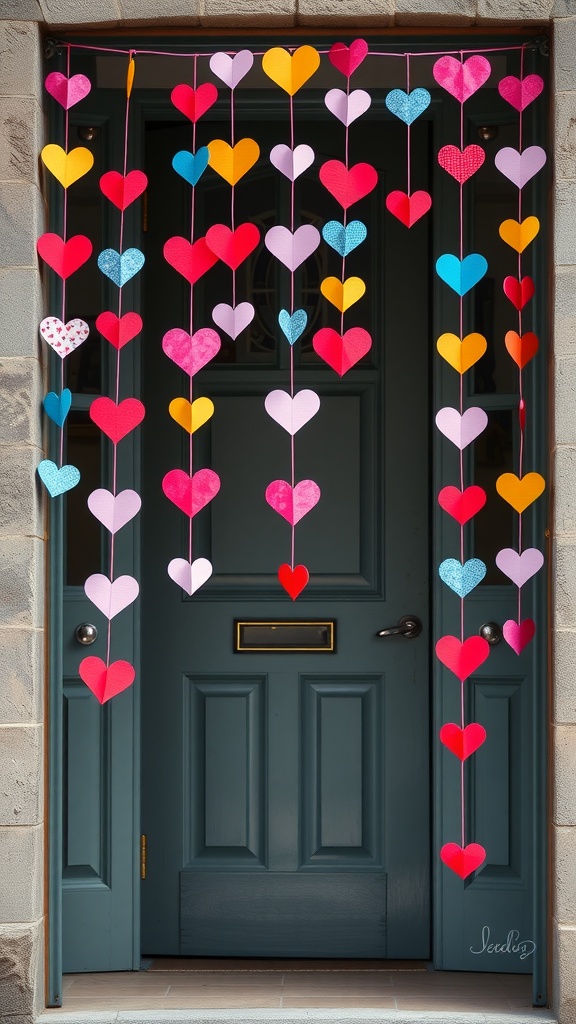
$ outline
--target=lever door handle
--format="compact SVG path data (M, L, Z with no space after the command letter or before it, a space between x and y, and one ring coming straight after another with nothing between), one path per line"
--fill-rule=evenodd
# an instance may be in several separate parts
M386 628L377 632L376 637L383 637L401 635L407 638L416 638L422 631L422 622L414 615L405 615L398 620L398 624L392 627Z

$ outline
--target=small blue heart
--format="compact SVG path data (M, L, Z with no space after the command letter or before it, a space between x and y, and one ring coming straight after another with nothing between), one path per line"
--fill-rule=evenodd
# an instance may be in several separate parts
M478 283L486 274L488 267L486 259L481 254L473 253L465 257L462 261L453 254L444 254L437 259L436 270L440 278L460 296L464 295Z
M453 558L445 559L440 565L438 571L441 579L448 586L461 598L465 597L484 579L487 569L484 562L476 558L469 559L464 564Z
M411 92L407 93L399 89L395 89L388 93L385 100L387 108L396 116L408 125L412 124L414 120L424 112L430 104L431 98L429 91L423 88L417 88Z
M349 223L346 227L341 223L337 221L330 221L325 224L322 230L322 234L325 241L343 258L351 252L365 240L367 236L367 229L364 223L358 220Z
M77 485L80 479L80 473L78 469L72 465L65 465L60 468L57 467L55 463L49 460L43 460L37 468L37 472L49 493L52 498L68 491Z
M177 152L173 158L172 165L175 171L185 180L194 187L197 184L208 165L209 159L209 148L205 146L199 149L195 154L185 150Z
M54 392L47 393L43 400L43 405L46 413L60 428L64 423L71 406L72 398L71 391L65 388L60 395Z
M101 252L98 257L98 266L102 273L120 288L140 271L145 261L144 255L139 249L130 248L119 254L116 250L108 249Z
M294 344L302 334L306 328L308 319L306 311L302 309L295 310L291 316L286 309L282 309L278 316L278 321L281 328L290 345Z

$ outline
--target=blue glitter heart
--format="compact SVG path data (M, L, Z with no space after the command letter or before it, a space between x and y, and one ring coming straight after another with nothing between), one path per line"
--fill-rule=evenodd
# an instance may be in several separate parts
M209 152L208 147L203 146L195 154L185 150L177 152L173 158L172 165L175 171L185 180L194 187L197 184L208 164L209 160Z
M484 562L476 558L469 559L463 564L454 558L448 558L441 563L438 570L440 579L462 599L466 596L484 579L487 569Z
M431 98L429 91L423 88L417 88L411 92L407 93L399 89L395 89L388 93L385 100L386 105L390 112L396 116L408 125L412 124L414 120L424 112L430 104Z
M46 413L60 428L64 423L71 406L72 398L71 391L65 388L60 395L53 392L47 393L43 400L43 405Z
M350 222L346 227L341 223L334 220L326 223L322 230L322 234L325 241L343 258L351 252L364 241L367 236L367 229L364 223L358 220Z
M479 254L473 253L465 257L462 261L453 254L444 254L436 261L436 270L440 278L460 296L464 295L478 283L485 275L488 268L488 264L485 258Z
M57 467L55 463L49 460L43 460L37 468L37 472L45 486L51 497L55 497L68 491L77 485L80 479L80 473L78 469L72 465L65 465L60 468Z
M308 319L306 311L302 309L295 310L291 316L286 309L282 309L278 316L278 321L281 328L290 345L294 344L302 334L306 328Z
M145 261L144 255L139 249L129 248L121 254L112 249L107 249L101 252L98 257L98 266L102 273L120 288L140 271Z

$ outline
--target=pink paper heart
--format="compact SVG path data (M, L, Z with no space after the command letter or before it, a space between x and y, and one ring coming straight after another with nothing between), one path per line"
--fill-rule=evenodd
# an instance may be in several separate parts
M462 879L468 877L472 872L482 865L486 858L486 851L480 844L470 843L465 848L455 843L451 842L444 845L440 852L440 856L444 864L457 874Z
M88 95L91 89L91 84L89 79L85 75L79 74L73 75L68 79L64 74L55 71L49 74L45 80L45 87L48 93L62 106L67 110L69 109Z
M265 407L268 414L292 436L304 425L317 414L320 404L320 400L317 394L310 390L304 389L296 394L293 398L286 392L279 390L272 391L266 396Z
M162 489L167 498L189 517L192 517L213 499L220 489L220 479L217 473L209 469L203 469L198 471L191 477L182 470L176 469L168 472L164 477L162 483Z
M541 551L535 548L528 548L520 553L511 548L505 548L498 552L495 559L497 567L517 586L521 587L540 570L544 563L544 556Z
M265 237L265 245L271 253L291 271L296 270L318 247L320 243L320 234L317 228L309 224L302 225L293 233L286 227L277 225L268 230Z
M209 62L211 71L230 88L234 89L251 69L253 65L254 57L250 50L245 49L236 53L232 56L223 52L218 52L212 55Z
M528 618L518 623L513 620L508 620L504 622L502 629L504 639L517 655L520 655L524 648L530 643L534 636L536 631L536 627L534 621Z
M191 563L182 558L176 558L171 560L167 568L168 574L172 580L186 592L190 597L197 590L211 577L213 570L211 562L204 558L200 558L196 559Z
M90 329L86 322L78 318L73 319L65 324L59 319L55 317L47 317L41 323L39 329L40 334L44 341L63 359L83 343L89 337Z
M302 480L292 488L290 484L283 480L275 480L266 488L265 497L269 505L294 527L318 502L320 498L320 488L313 480Z
M112 581L106 576L100 573L89 576L84 585L84 589L87 597L109 620L135 601L139 593L139 585L136 579L127 575L123 575Z
M437 413L435 422L439 430L461 450L465 448L481 434L487 426L488 418L484 410L478 407L472 407L466 410L461 417L457 409L450 407L444 407Z
M132 684L135 678L135 669L131 664L125 661L116 661L107 666L103 660L94 656L90 656L81 660L78 671L83 681L90 689L101 705L127 688Z
M341 377L353 366L363 358L372 347L372 339L369 333L361 327L351 327L342 336L332 328L321 328L313 337L313 347L316 353Z
M325 105L331 113L347 127L354 121L368 110L371 104L371 96L365 91L360 89L354 90L348 94L342 90L338 89L332 89L327 92L325 98Z
M540 75L535 74L531 74L521 80L513 76L509 76L501 80L498 86L498 90L503 99L505 100L518 111L522 111L539 96L544 87L544 82Z
M462 63L453 56L446 55L434 63L433 70L433 75L438 84L460 102L464 102L480 88L489 78L491 71L491 66L488 60L479 54L470 57Z
M116 495L105 489L96 489L88 496L87 503L93 516L108 529L113 535L135 517L141 507L141 497L133 490L127 489L120 492Z
M365 58L368 52L368 45L364 39L357 39L351 42L349 46L341 42L335 42L332 46L328 54L329 59L333 66L335 67L348 78L358 68Z
M297 146L292 150L288 145L280 144L271 149L270 160L273 166L281 173L291 181L293 181L311 166L315 158L314 150L310 146L303 144Z
M520 189L540 171L545 164L547 159L546 152L539 146L530 146L521 153L510 147L505 147L498 151L495 157L495 167Z
M253 321L255 314L255 310L252 304L248 302L242 302L234 307L225 303L216 304L212 312L212 317L217 326L227 334L234 340Z
M184 329L176 328L167 332L163 337L162 346L164 353L191 377L215 357L221 346L221 341L217 332L209 328L201 328L191 337Z

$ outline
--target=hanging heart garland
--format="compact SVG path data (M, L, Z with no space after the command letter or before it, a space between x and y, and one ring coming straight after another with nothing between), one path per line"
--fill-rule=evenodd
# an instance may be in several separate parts
M385 102L389 111L407 126L407 191L395 190L386 196L386 206L389 212L407 228L413 227L431 208L432 198L429 193L423 190L412 191L411 125L428 109L431 102L431 96L428 90L423 88L410 89L410 55L406 54L405 60L406 74L406 90L394 89L387 94Z

